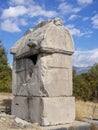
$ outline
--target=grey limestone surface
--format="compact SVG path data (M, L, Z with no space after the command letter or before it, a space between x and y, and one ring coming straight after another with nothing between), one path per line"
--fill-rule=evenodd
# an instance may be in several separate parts
M13 64L12 79L12 92L14 96L12 103L12 114L26 120L37 123L40 125L45 126L58 125L60 124L71 123L74 121L75 117L75 101L74 97L72 97L73 86L72 81L72 59L71 55L73 54L74 50L74 46L72 38L70 32L63 25L62 27L62 22L59 18L54 20L50 20L42 22L36 26L32 29L28 30L21 39L19 39L11 49L11 53L13 54L14 58Z
M42 127L42 130L98 130L96 129L92 129L92 128L91 124L83 122L78 121L74 121L73 123L61 125L56 125L52 126Z
M50 55L48 54L40 54L38 57L36 65L35 66L31 59L27 58L17 60L17 61L18 62L14 61L13 75L13 79L12 90L14 95L25 96L71 96L72 94L72 64L71 57L68 55L67 55L55 53Z
M58 52L67 53L72 54L74 51L74 47L72 38L68 30L61 25L59 23L58 25L54 23L54 19L52 22L52 20L47 22L42 22L34 29L25 35L15 43L15 44L11 49L11 53L17 58L21 57L26 56L29 54L34 54L40 52L38 51L43 52L53 52L51 53ZM61 20L57 20L55 21L59 21Z
M12 102L12 114L17 116L28 121L32 121L31 122L40 124L42 126L47 126L59 124L72 123L74 121L75 117L75 104L74 97L43 97L35 97L29 98L27 97L15 96Z

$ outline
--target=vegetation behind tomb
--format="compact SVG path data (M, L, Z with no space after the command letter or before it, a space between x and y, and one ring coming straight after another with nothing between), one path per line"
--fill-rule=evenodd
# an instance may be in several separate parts
M74 97L75 95L76 99L80 100L89 101L98 101L98 64L96 64L98 63L94 64L88 72L83 74L77 75L75 71L74 69L73 71L73 87Z
M8 64L7 53L5 48L0 44L0 92L11 92L11 86L12 82L11 84L12 74L11 69L9 65Z

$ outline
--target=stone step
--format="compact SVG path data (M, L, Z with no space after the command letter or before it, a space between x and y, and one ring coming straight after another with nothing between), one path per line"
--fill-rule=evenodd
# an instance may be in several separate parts
M74 121L73 123L62 125L49 126L45 127L40 127L44 130L98 130L98 129L92 129L92 127L90 123L82 122L78 121Z

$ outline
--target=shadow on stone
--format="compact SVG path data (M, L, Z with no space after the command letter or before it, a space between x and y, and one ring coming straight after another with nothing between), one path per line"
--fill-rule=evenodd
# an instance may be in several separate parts
M11 113L11 101L13 100L9 99L4 99L2 102L2 104L3 108L1 112L5 112L5 113L10 115Z

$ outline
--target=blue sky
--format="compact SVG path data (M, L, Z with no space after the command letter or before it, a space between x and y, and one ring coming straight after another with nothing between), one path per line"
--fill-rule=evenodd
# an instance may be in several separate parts
M26 31L30 28L32 28L38 23L44 20L58 18L58 17L62 19L63 21L63 25L70 30L71 34L72 34L75 46L75 52L73 56L73 65L81 67L85 66L89 66L93 64L98 61L98 0L0 0L0 38L1 38L3 42L2 43L7 50L8 54L9 63L12 67L12 57L10 54L10 49L18 39L22 37L25 31Z

